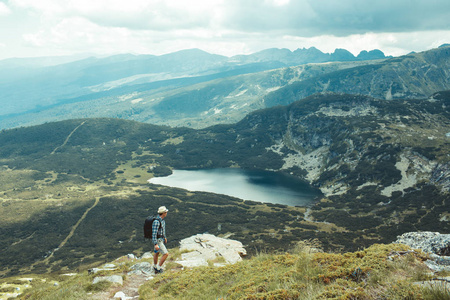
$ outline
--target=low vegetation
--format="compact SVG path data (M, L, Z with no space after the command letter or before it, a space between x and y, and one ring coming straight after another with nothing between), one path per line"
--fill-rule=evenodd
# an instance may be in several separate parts
M337 253L323 252L317 240L299 241L294 248L282 253L261 253L235 264L222 267L211 266L182 269L173 260L181 253L172 248L173 255L168 262L166 272L143 284L139 289L140 299L296 299L422 299L450 299L450 290L440 287L424 286L416 283L429 280L434 276L422 262L428 257L420 251L411 249L405 245L393 244L375 244L365 249L355 252ZM85 272L72 276L46 274L46 277L32 275L33 279L28 281L12 278L0 282L3 287L22 287L28 285L18 299L97 299L101 293L104 297L112 297L116 291L120 291L120 286L113 286L109 283L92 284L93 278L102 275L121 274L125 281L132 280L125 274L135 262L127 260L118 260L120 267L114 271L104 271L95 275Z

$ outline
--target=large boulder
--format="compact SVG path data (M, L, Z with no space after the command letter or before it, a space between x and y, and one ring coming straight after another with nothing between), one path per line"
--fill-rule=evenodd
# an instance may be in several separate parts
M180 251L189 251L182 254L180 259L176 262L186 267L191 267L208 265L210 262L217 266L222 266L226 264L233 264L241 260L246 255L246 251L241 242L224 238L217 237L210 234L197 234L197 235L184 239L180 243Z

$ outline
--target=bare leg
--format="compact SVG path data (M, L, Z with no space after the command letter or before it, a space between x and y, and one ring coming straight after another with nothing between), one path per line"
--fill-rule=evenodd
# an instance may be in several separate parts
M154 254L153 257L153 261L155 266L156 266L158 262L159 252L158 252Z
M162 256L160 260L159 265L160 266L162 266L167 258L169 254L167 253L163 255ZM156 259L157 261L157 257L156 255Z

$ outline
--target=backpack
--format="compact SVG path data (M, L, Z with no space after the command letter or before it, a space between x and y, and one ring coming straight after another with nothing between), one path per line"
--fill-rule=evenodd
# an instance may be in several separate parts
M150 216L146 218L144 224L144 238L151 239L152 239L152 229L153 221L158 217L154 216ZM161 222L159 227L160 229L161 227Z

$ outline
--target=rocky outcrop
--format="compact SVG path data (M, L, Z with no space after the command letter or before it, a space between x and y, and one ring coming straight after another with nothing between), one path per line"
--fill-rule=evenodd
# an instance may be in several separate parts
M405 244L415 249L420 249L426 253L430 254L430 260L426 261L427 266L434 271L450 271L450 234L441 234L437 232L409 232L397 237L397 240L393 243L398 243Z
M182 254L181 259L175 261L185 267L191 267L207 265L211 262L216 266L221 266L225 264L233 264L243 259L241 257L246 255L246 251L241 242L233 240L222 238L209 234L199 234L185 239L180 242L180 251L189 251Z

